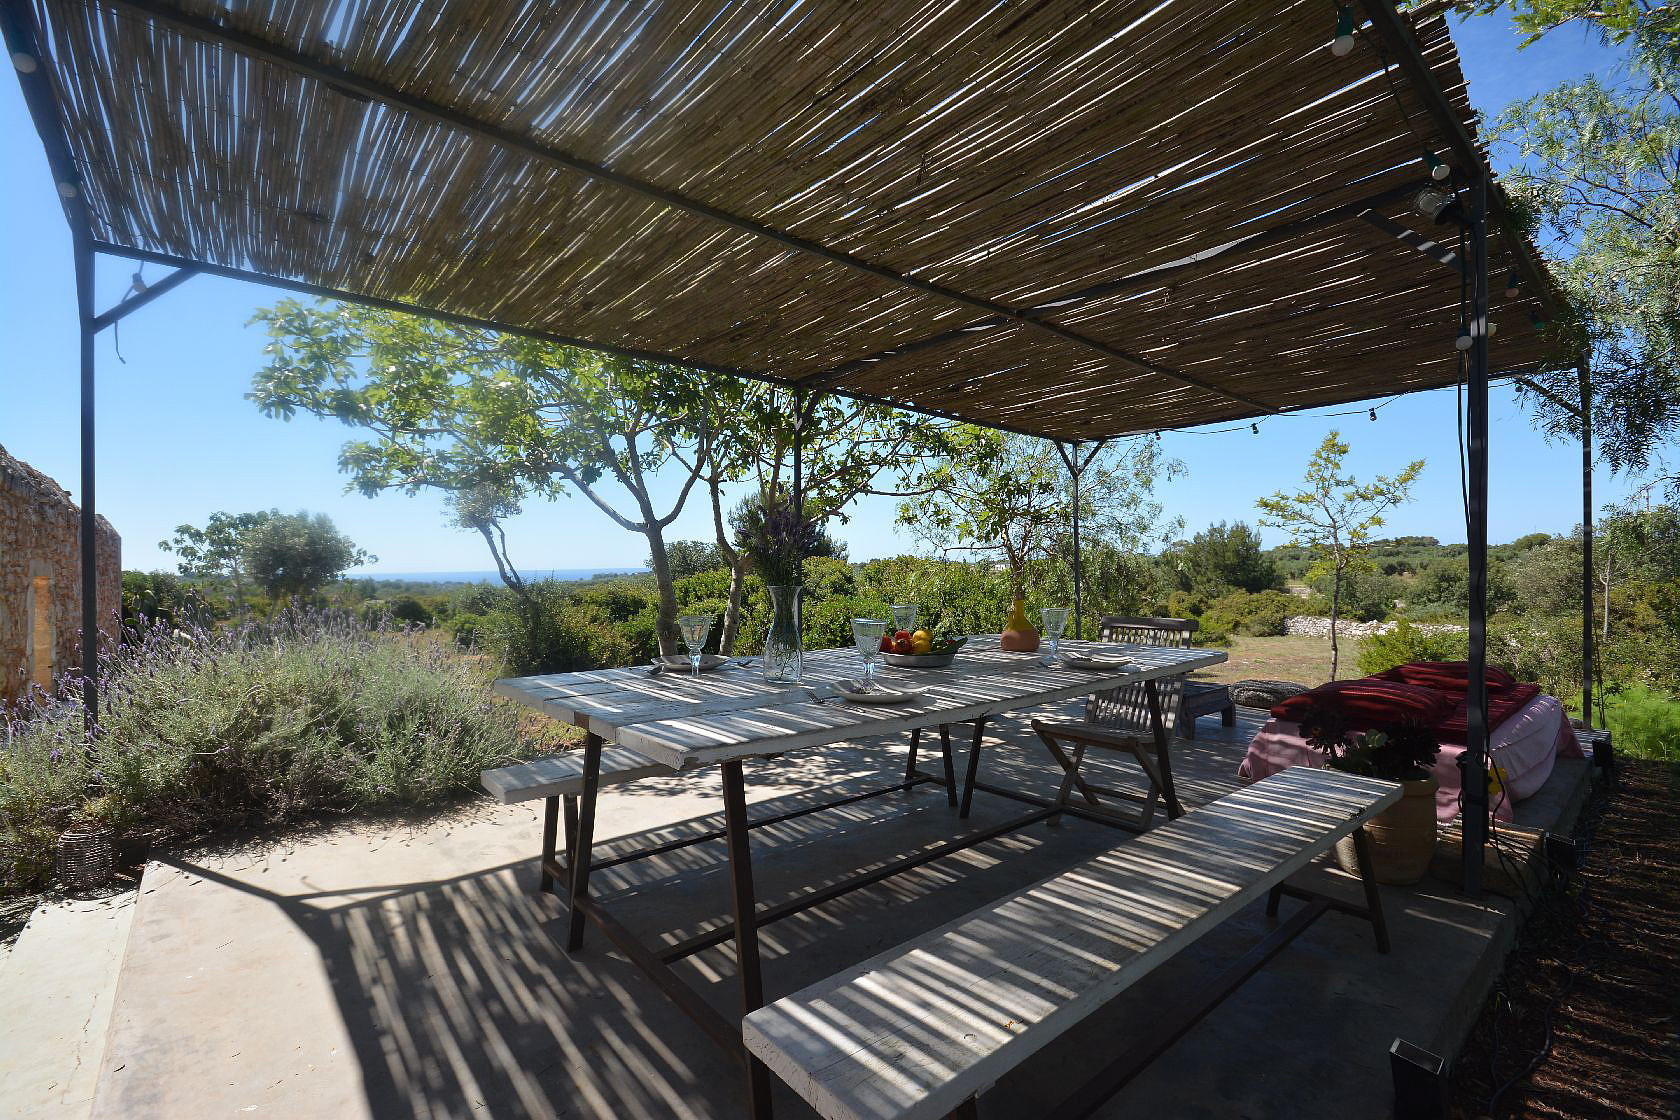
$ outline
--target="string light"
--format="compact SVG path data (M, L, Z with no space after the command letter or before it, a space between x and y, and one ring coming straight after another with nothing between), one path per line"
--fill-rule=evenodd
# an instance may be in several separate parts
M1432 179L1438 182L1443 182L1451 177L1451 167L1442 160L1431 150L1425 149L1423 153L1423 160Z
M72 199L76 197L77 193L77 188L76 184L69 182L58 182L56 186L57 191L62 198L67 199Z
M1546 321L1538 311L1530 311L1529 315L1529 319L1532 325L1537 329L1543 329L1546 325Z
M1507 275L1504 290L1504 295L1508 298L1515 298L1519 295L1521 279L1517 272L1513 271Z
M138 270L132 274L131 283L131 291L137 295L142 294L146 291L148 286L144 280L141 272Z
M1455 342L1456 349L1462 352L1470 350L1473 344L1473 338L1470 329L1467 325L1462 325Z
M1354 48L1354 22L1352 9L1343 5L1337 5L1337 16L1336 33L1331 45L1332 54L1337 57L1346 57Z
M1259 435L1259 427L1257 422L1250 425L1252 433L1255 435Z
M1370 422L1375 422L1377 419L1376 409L1374 407L1369 410L1368 414Z
M34 56L23 51L12 52L11 58L13 65L18 72L25 74L34 73L38 67L38 61Z
M1414 210L1421 215L1430 219L1437 224L1442 224L1462 218L1456 195L1450 192L1432 187L1425 187L1415 195L1413 203Z

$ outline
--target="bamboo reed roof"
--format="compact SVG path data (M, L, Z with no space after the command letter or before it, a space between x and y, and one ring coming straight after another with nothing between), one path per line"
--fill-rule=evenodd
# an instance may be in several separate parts
M1240 418L1456 383L1460 274L1357 216L1365 208L1433 239L1444 235L1409 209L1426 176L1421 151L1450 151L1417 90L1385 65L1369 28L1347 58L1330 53L1336 9L1324 0L1053 0L986 4L949 0L654 0L553 3L476 0L248 0L30 0L92 237L101 249L289 281L709 368L859 394L1034 434L1077 439ZM1528 320L1544 293L1529 285L1517 299L1494 298L1493 370L1518 372L1542 362L1550 345ZM1464 127L1474 128L1463 77L1443 19L1416 28L1419 49ZM1497 279L1530 247L1498 235L1489 255Z

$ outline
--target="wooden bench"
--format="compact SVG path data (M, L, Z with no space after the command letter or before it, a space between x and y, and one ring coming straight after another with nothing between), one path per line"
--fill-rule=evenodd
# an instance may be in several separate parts
M1211 682L1191 681L1185 683L1181 711L1181 728L1176 729L1181 738L1194 740L1197 719L1202 716L1216 713L1220 714L1222 726L1229 727L1235 726L1235 706L1227 685Z
M1367 851L1362 824L1400 797L1399 785L1333 771L1298 767L1267 778L848 970L750 1013L742 1022L746 1048L830 1120L901 1120L975 1115L975 1098L1005 1073L1262 895L1273 915L1283 893L1309 901L1194 999L1160 1009L1149 1042L1117 1059L1048 1116L1082 1116L1097 1108L1328 908L1370 919L1382 952L1387 940L1374 881L1366 874L1362 908L1286 885L1284 881L1351 833L1363 861Z
M481 785L495 800L506 805L541 799L546 800L538 890L551 891L557 875L569 875L575 853L579 795L583 792L584 758L582 751L556 755L481 772ZM602 748L598 783L603 787L631 782L641 777L676 773L671 767L654 761L630 749L616 746ZM556 859L556 843L563 805L565 864Z

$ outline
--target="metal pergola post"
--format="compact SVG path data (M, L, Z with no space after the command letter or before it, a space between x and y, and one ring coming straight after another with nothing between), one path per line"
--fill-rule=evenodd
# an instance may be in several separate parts
M96 500L96 367L94 346L97 329L93 307L95 268L95 258L85 229L72 229L80 356L80 406L79 429L80 451L80 559L82 627L80 645L80 670L87 752L93 751L99 716L99 608L97 586L99 555Z
M1106 445L1107 440L1098 440L1084 457L1080 457L1080 441L1056 442L1055 446L1069 472L1071 483L1071 539L1074 612L1073 636L1083 638L1083 574L1081 532L1082 475Z
M1488 741L1488 698L1486 682L1488 438L1489 402L1487 217L1487 180L1477 173L1470 186L1469 242L1472 271L1470 320L1472 341L1468 375L1468 463L1467 526L1469 574L1469 658L1466 748L1462 757L1462 863L1463 890L1472 897L1480 894L1488 821L1487 753Z
M1594 622L1594 580L1593 549L1594 539L1592 414L1590 364L1584 355L1579 364L1579 376L1582 470L1582 692L1582 723L1587 728L1593 727L1595 645Z

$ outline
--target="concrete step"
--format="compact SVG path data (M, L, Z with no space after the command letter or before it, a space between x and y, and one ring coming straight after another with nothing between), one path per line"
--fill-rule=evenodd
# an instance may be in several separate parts
M126 891L100 899L47 901L38 906L9 953L0 959L0 1005L7 1009L0 1022L0 1115L13 1120L85 1120L90 1116L137 895Z

